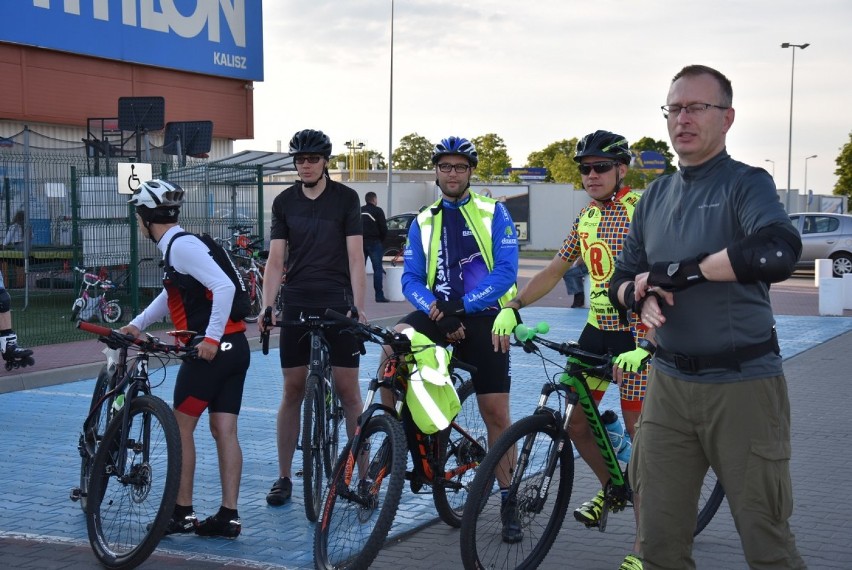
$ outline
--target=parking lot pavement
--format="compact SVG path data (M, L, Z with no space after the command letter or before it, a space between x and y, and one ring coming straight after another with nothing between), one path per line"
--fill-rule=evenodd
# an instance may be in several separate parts
M8 568L97 568L88 545L85 524L79 505L68 500L68 493L79 477L79 456L76 449L77 431L89 402L93 379L0 395L0 560ZM841 513L843 501L826 500L829 490L842 488L843 454L837 453L838 427L849 424L848 395L848 353L852 346L852 319L844 318L780 316L777 324L784 357L795 357L788 363L794 418L794 483L798 503L793 522L802 548L821 562L849 559L849 542L838 535L849 517ZM277 356L253 354L240 421L240 435L245 459L240 500L243 534L234 541L185 536L164 538L155 554L143 567L157 567L181 559L186 568L312 568L312 525L305 520L299 479L295 481L293 502L277 509L265 505L265 495L276 476L275 416L282 388ZM440 524L423 527L436 517L430 496L415 496L406 491L387 546L373 566L377 568L459 567L457 532ZM568 521L549 561L555 566L567 556L578 557L587 568L616 568L632 538L632 514L613 515L606 535L577 528ZM731 518L723 509L696 543L696 554L707 568L735 568L743 564ZM215 452L204 415L199 425L195 507L200 516L207 516L219 507L219 486ZM514 420L532 411L542 382L541 362L518 351L513 353L512 407ZM528 322L549 321L554 339L576 338L585 322L585 311L531 306L522 312ZM586 467L579 465L573 503L589 498L596 490ZM362 360L362 383L378 363L374 346ZM174 374L171 370L155 393L170 401ZM603 406L618 409L613 390L606 396ZM734 564L718 566L711 561L731 555ZM839 479L832 485L824 481L831 475ZM819 485L812 470L819 465ZM843 567L814 563L811 567Z

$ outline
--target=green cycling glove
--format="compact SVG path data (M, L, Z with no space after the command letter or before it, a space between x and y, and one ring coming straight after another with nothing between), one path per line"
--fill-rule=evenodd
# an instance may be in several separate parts
M498 314L493 324L492 330L492 334L500 336L508 336L512 334L516 326L522 322L518 311L510 307L504 307Z
M641 372L645 369L645 365L652 356L650 352L642 348L637 348L631 351L625 352L614 358L614 364L626 372L633 373Z

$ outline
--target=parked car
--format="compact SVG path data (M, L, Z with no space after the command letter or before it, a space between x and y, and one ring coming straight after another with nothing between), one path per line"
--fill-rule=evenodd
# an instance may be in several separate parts
M801 235L803 245L802 254L796 269L814 269L816 259L831 259L834 277L840 277L848 273L852 273L852 215L821 213L798 213L790 214L790 219Z
M408 212L389 217L387 220L388 231L384 241L383 240L384 257L395 257L404 247L405 242L407 238L409 228L416 217L418 212Z

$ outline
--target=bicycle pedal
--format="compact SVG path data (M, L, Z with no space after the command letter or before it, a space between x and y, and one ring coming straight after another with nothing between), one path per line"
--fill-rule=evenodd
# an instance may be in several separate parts
M84 496L82 492L82 488L76 487L71 489L69 499L74 502L78 501Z
M304 470L297 470L294 475L294 477L303 477Z

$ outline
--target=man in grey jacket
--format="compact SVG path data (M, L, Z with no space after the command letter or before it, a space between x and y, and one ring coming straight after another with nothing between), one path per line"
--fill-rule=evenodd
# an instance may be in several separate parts
M709 466L713 468L725 490L750 568L805 568L788 523L793 503L790 473L790 409L769 296L769 284L788 279L801 252L801 240L780 203L769 173L734 160L726 153L726 134L734 120L731 82L716 69L695 65L683 68L672 81L663 110L672 144L679 157L679 171L653 181L639 202L611 283L610 296L620 305L635 310L647 326L656 329L657 346L630 468L630 479L641 494L640 537L644 569L695 568L691 550L700 487Z

